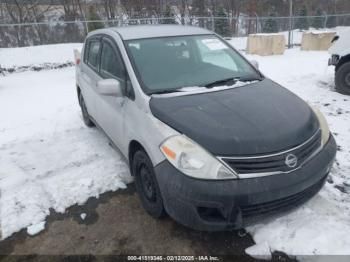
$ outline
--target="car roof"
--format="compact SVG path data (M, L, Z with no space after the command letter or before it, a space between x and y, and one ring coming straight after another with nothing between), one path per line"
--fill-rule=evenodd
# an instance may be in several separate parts
M195 35L203 35L214 34L210 31L202 28L192 26L172 25L135 25L137 26L114 27L108 29L113 30L119 34L123 40L129 40L149 38L164 37L174 36Z

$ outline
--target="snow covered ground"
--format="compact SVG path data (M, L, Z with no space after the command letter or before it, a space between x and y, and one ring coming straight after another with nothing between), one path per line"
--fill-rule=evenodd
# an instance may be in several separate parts
M0 187L1 191L0 212L2 239L7 237L23 228L27 228L28 234L36 234L45 227L45 219L51 208L59 212L64 212L66 208L76 203L82 204L91 196L97 196L103 192L124 188L131 179L127 166L122 157L109 146L107 138L98 130L86 128L82 122L75 92L74 81L74 67L64 69L35 72L23 72L0 77ZM325 114L339 146L336 163L328 181L320 193L303 206L292 212L265 220L259 224L247 228L254 238L256 245L247 249L247 253L253 255L268 255L275 250L283 251L290 255L329 254L350 254L350 98L334 92L334 69L327 66L328 52L303 52L293 48L281 56L260 57L248 55L248 58L259 61L262 72L318 108ZM6 61L7 66L73 61L72 49L82 45L67 44L20 49L0 49L0 61ZM28 54L21 62L21 51ZM244 40L232 40L233 45ZM10 54L14 59L8 59Z
M6 238L18 230L28 227L28 233L34 234L40 229L44 229L43 223L51 208L58 212L64 212L66 208L77 203L82 205L90 196L97 196L103 192L125 188L127 183L131 180L127 165L119 154L109 146L108 141L98 130L85 128L82 121L75 91L74 67L66 69L45 71L41 72L28 72L13 74L0 78L0 187L1 191L0 212L2 238Z

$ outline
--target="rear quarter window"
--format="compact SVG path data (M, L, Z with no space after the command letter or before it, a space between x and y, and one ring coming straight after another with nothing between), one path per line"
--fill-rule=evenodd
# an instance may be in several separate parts
M98 67L99 61L99 53L101 45L101 42L97 40L92 40L87 42L86 53L85 57L84 58L84 62L95 69L99 68Z

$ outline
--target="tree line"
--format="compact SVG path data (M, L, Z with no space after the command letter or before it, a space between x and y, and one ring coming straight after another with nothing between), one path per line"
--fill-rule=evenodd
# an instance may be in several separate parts
M189 24L208 28L224 36L241 35L259 32L276 32L288 29L289 20L275 18L289 15L289 0L0 0L0 47L13 46L19 46L66 42L81 42L89 31L102 27L138 24ZM316 28L333 27L339 24L344 25L350 24L350 16L337 18L329 15L343 13L350 13L350 0L293 0L293 15L302 17L293 21L294 28L305 29L312 27ZM35 24L25 26L19 24L33 23ZM305 16L318 16L310 19ZM5 24L15 24L11 26L2 26Z

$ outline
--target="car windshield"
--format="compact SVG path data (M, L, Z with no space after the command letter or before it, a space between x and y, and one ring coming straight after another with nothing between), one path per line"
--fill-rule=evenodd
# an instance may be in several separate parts
M141 39L126 41L126 47L142 88L148 94L173 92L184 87L205 87L222 86L229 83L233 84L238 80L244 81L257 80L261 78L260 74L233 49L220 39L214 35L194 35L190 36L182 36L158 38Z

